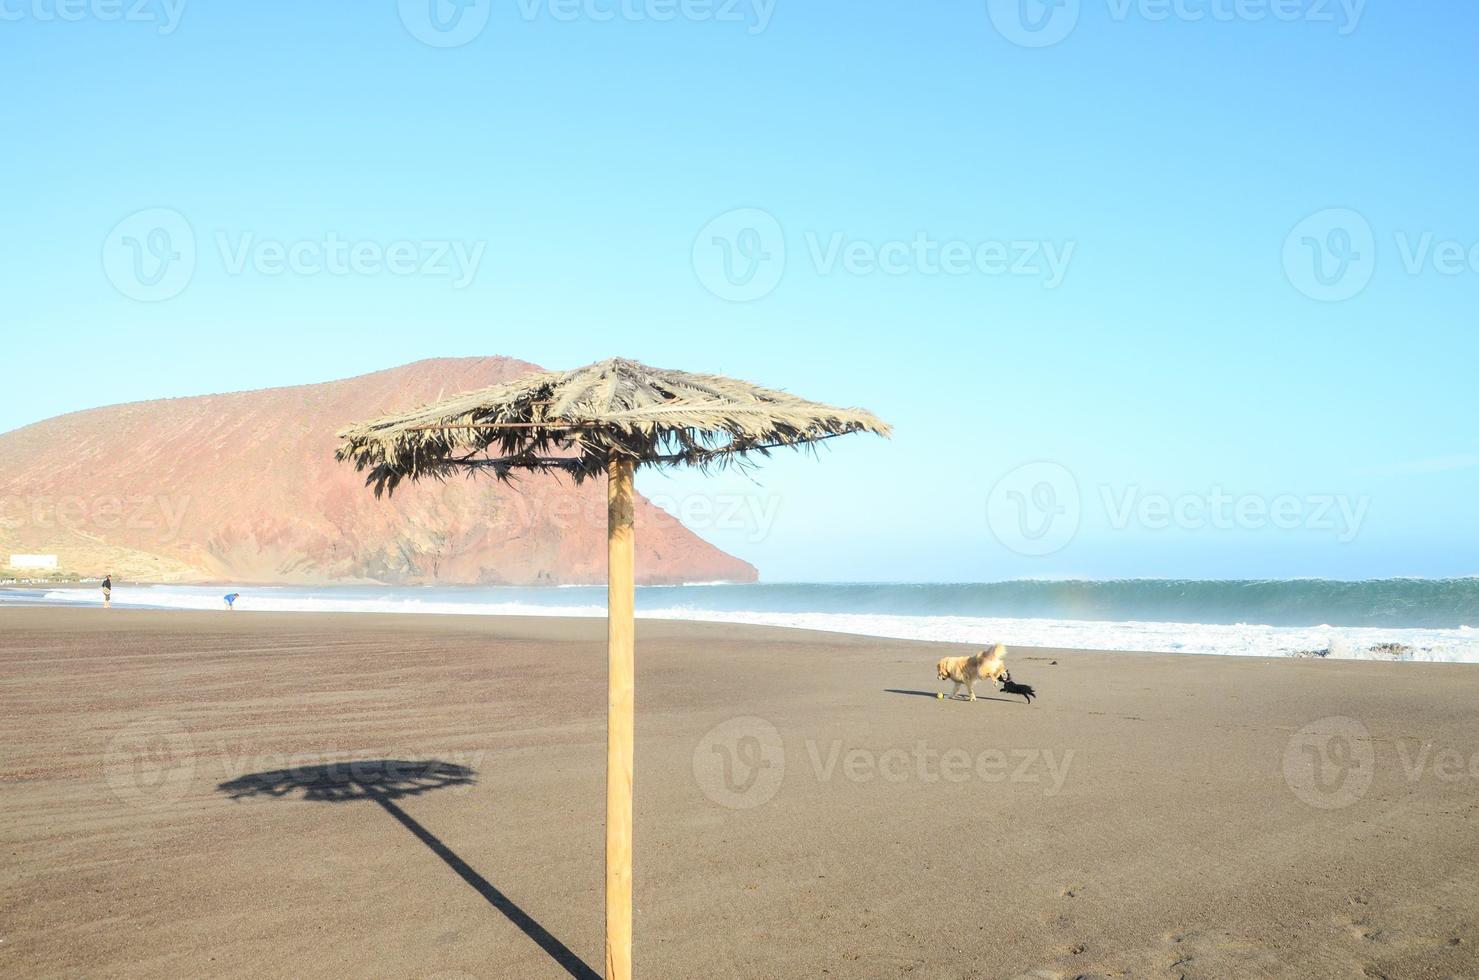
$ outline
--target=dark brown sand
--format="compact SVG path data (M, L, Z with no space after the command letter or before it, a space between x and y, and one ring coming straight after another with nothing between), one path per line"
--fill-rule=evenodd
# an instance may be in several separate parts
M643 622L639 627L636 880L638 976L653 978L732 977L1316 977L1479 977L1479 669L1462 666L1311 662L1013 650L1015 677L1038 688L1039 701L937 702L933 662L953 647L756 628ZM0 609L0 975L91 977L589 977L601 963L605 623L589 621Z

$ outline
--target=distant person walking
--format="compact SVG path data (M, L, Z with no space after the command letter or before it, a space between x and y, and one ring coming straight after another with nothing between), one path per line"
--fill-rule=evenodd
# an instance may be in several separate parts
M111 608L112 582L111 577L111 573L108 573L102 582L101 587L105 609Z
M224 596L224 601L229 611L234 611L234 604L240 597L240 593L232 593Z

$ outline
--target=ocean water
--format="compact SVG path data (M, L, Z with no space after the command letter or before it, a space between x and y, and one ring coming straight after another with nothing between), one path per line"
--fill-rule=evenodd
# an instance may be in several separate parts
M645 618L758 624L913 639L1108 650L1142 650L1217 655L1294 656L1306 651L1326 651L1331 657L1479 663L1479 578L1443 580L1398 579L1378 581L1021 581L979 584L780 584L653 587L638 589L637 610ZM307 611L604 617L605 587L517 588L375 587L243 588L237 611ZM113 598L119 607L221 610L224 588L120 585ZM98 604L95 589L60 589L42 593L0 590L0 603Z

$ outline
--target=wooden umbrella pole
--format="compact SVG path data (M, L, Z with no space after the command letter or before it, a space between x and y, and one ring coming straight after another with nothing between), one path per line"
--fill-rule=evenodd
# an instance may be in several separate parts
M630 980L632 973L632 856L634 728L634 517L633 461L613 458L608 464L608 645L609 667L606 851L606 980Z

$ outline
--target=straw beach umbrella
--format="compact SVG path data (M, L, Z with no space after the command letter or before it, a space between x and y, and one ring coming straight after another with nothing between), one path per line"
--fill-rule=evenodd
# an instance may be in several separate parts
M353 463L379 497L406 480L443 479L455 473L486 471L505 481L519 471L565 474L578 483L604 474L608 482L608 620L609 674L606 851L606 978L628 980L631 975L631 856L634 713L634 470L642 466L695 466L705 470L745 464L780 448L801 447L858 431L888 436L891 428L867 411L831 407L729 378L650 368L629 360L613 359L568 372L537 373L410 412L358 425L343 432L339 460Z

